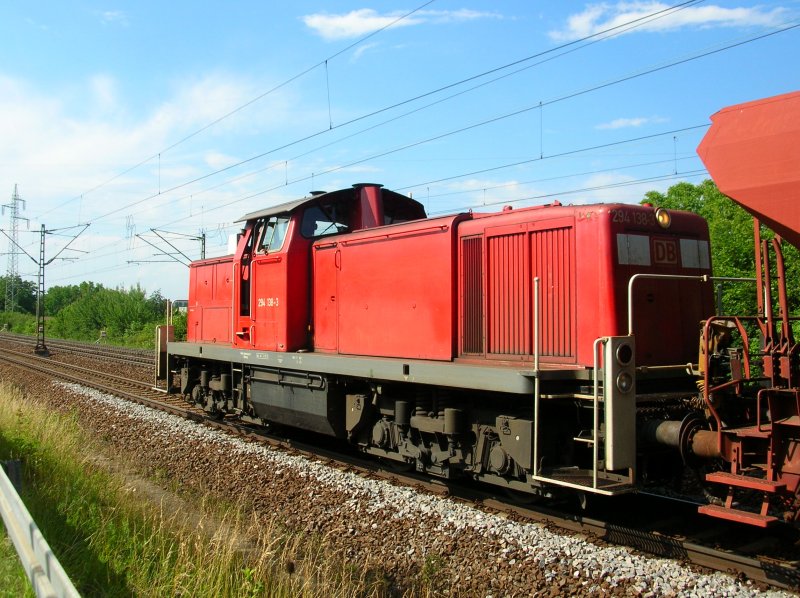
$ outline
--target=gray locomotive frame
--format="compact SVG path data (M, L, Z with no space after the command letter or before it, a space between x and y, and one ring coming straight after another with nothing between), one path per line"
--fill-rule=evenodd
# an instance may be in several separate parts
M611 366L607 371L595 370L602 385L599 396L592 395L595 372L590 368L550 370L508 366L308 353L286 353L233 348L214 344L169 342L162 345L160 378L177 377L181 393L204 405L205 397L224 397L234 413L244 408L255 422L262 420L334 436L345 437L368 453L416 465L416 469L447 478L460 469L485 481L511 488L550 494L541 488L552 485L582 488L592 493L615 494L633 490L636 449L636 393L633 387L620 394L613 382L620 372L609 352L603 360ZM551 416L547 408L576 401L601 412L599 423L585 431L591 442L602 446L602 455L596 450L592 468L548 468L536 464L537 446L544 443L559 416ZM436 392L487 398L473 401L465 412L459 399L429 414L414 407L414 394L418 389L432 389ZM537 393L543 405L540 427L535 426L532 408ZM607 348L634 341L632 337L613 337ZM632 360L623 367L637 377ZM610 471L606 466L613 463L626 471ZM505 400L504 407L493 404ZM467 435L472 441L460 442Z

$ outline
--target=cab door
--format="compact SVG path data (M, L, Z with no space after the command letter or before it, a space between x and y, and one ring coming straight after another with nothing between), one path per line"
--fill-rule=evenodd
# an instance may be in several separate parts
M323 241L313 244L313 266L314 280L313 295L314 349L318 351L325 351L336 352L338 348L338 275L341 262L341 254L336 241L328 242Z
M255 240L251 268L251 316L252 322L251 345L259 349L277 351L286 351L286 336L288 312L287 293L288 270L285 243L289 220L288 215L277 215L261 220L257 238Z
M254 241L260 232L257 223L248 223L239 241L233 264L236 283L234 289L234 345L241 347L251 347L253 327L251 303L252 277L252 258Z

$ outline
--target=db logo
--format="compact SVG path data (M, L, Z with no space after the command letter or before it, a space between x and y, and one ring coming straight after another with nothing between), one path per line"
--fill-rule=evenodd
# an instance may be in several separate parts
M655 264L668 265L678 265L678 248L676 240L672 239L654 238L652 240L652 249L653 261Z

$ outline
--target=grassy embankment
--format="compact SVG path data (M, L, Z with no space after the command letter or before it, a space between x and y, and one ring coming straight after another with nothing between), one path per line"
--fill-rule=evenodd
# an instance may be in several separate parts
M386 581L325 548L324 539L299 536L282 528L279 522L258 525L241 510L231 506L221 507L218 500L199 498L198 512L188 513L165 508L130 491L130 478L97 463L103 447L80 428L75 417L56 413L8 386L0 388L0 459L22 458L25 478L22 498L81 595L129 596L381 596L387 592ZM0 536L0 595L18 596L27 583L20 568L13 565L10 555L16 555L10 542Z

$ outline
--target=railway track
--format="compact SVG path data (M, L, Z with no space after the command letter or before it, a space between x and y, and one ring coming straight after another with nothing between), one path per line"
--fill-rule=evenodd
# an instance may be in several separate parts
M233 421L210 419L200 410L186 404L182 399L153 389L150 383L111 374L105 371L59 362L33 355L29 352L0 348L0 361L22 369L93 388L140 404L214 427L253 441L292 450L311 459L321 460L331 466L365 476L375 476L401 484L422 488L426 491L482 508L592 537L608 543L625 545L649 554L675 559L705 568L737 574L773 587L792 590L800 590L800 565L795 554L784 556L771 556L794 546L795 553L800 545L793 530L776 530L777 536L768 536L761 530L756 536L752 530L696 517L690 504L684 513L672 503L668 511L650 505L651 512L670 512L672 516L665 521L651 522L646 529L619 516L619 512L631 513L633 508L615 508L602 516L590 517L585 512L571 508L559 509L516 505L499 499L491 493L453 483L430 480L411 473L382 470L376 463L333 449L321 449L297 439L272 436Z
M152 366L155 358L153 350L137 349L97 344L61 339L50 339L45 343L49 349L88 357L95 357L128 364ZM36 338L27 335L5 332L0 332L0 341L6 341L23 346L36 347Z

